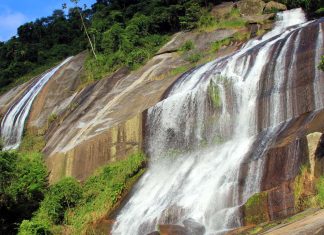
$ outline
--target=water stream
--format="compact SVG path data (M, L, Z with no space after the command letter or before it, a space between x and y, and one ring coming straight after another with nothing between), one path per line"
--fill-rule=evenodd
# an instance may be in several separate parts
M62 63L43 75L42 77L35 82L17 102L12 105L5 115L1 123L1 137L3 141L4 145L4 150L17 149L19 146L22 138L24 127L25 122L31 108L34 100L44 86L59 69L65 64L73 58L71 57L62 62Z
M204 226L207 234L219 234L242 225L242 218L240 207L255 193L260 191L264 161L262 157L265 153L269 144L274 140L276 131L282 123L299 115L303 111L295 108L293 87L294 83L294 71L298 67L297 53L301 46L302 33L312 22L307 22L304 13L300 8L278 14L275 28L260 39L252 40L232 55L210 62L183 75L167 94L167 98L148 110L146 145L147 152L150 158L149 169L135 187L133 195L120 212L113 229L113 234L127 235L132 234L147 234L158 229L159 224L180 224L189 217ZM323 40L322 29L320 25L315 45L319 51L315 56L317 60L323 51ZM323 108L323 93L316 87L314 97L315 109ZM324 77L320 73L316 72L314 84ZM262 99L265 104L260 106Z

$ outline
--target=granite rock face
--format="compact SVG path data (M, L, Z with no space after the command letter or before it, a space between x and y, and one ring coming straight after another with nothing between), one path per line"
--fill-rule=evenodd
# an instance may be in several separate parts
M242 0L236 3L238 8L240 12L243 16L260 15L262 15L265 5L265 4L266 3L261 0Z

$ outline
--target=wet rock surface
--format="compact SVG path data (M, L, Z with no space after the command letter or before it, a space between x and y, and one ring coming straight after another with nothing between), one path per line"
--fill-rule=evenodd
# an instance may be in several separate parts
M160 235L187 235L185 227L178 225L159 225Z
M189 218L190 219L187 219L182 222L184 225L186 232L187 235L204 235L206 230L204 226L201 224L197 222L193 219Z
M76 56L67 64L54 75L48 82L44 88L38 95L35 100L28 119L27 124L27 129L40 129L45 127L48 123L50 116L59 116L70 106L73 99L77 93L77 88L80 82L80 76L82 76L83 68L84 61L85 61L86 54L85 52Z

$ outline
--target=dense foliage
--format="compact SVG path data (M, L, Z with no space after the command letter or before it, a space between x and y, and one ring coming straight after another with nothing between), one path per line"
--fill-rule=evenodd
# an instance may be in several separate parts
M0 41L0 92L22 81L21 76L31 72L34 75L49 68L62 59L90 47L84 28L81 23L79 10L83 15L94 49L98 55L97 60L89 58L87 62L87 69L91 80L96 79L123 66L127 66L131 68L136 68L152 56L167 39L169 34L180 30L191 30L197 27L208 27L211 21L211 17L208 12L212 5L220 3L220 0L125 0L121 1L113 0L99 0L89 9L82 9L77 7L70 9L67 15L61 10L55 10L51 16L39 19L34 22L26 23L18 28L17 36L4 43ZM324 6L323 0L278 0L292 8L301 6L310 11L315 11ZM230 24L241 24L245 22L231 20ZM25 79L32 77L28 75Z
M19 154L15 152L0 152L0 234L15 234L19 223L24 219L32 217L32 212L38 208L40 201L44 199L44 194L47 188L47 173L45 165L43 164L42 157L40 154L33 153Z
M213 1L190 0L184 1L179 0L171 1L154 0L120 1L97 0L91 9L81 9L76 7L69 10L66 16L62 10L55 10L51 16L39 19L34 22L26 23L18 28L17 36L4 43L0 41L0 87L2 92L6 86L17 84L17 79L23 75L41 67L45 69L51 66L56 62L70 55L75 54L89 47L80 18L78 10L81 11L96 51L100 54L97 63L90 61L87 66L93 69L97 67L105 67L104 73L114 70L124 64L134 69L152 55L166 40L165 34L177 31L182 28L187 29L193 29L200 14L201 6Z
M314 12L324 6L324 0L278 0L278 2L280 2L286 5L289 9L294 8L302 7L304 9L308 12Z
M55 233L60 234L61 225L69 225L71 234L83 234L86 227L90 223L105 216L108 212L112 210L125 191L129 190L130 187L143 172L145 164L145 157L141 154L136 154L130 156L124 160L113 163L103 168L84 182L82 185L73 178L66 178L51 186L42 202L40 207L35 216L30 220L26 220L21 224L19 234L23 235L40 234L46 234Z

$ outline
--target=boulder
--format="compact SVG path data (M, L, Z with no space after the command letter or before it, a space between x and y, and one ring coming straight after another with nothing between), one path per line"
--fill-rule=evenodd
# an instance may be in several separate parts
M252 23L254 24L249 24L248 28L249 28L250 33L251 37L256 37L260 28L260 25L256 23Z
M178 225L166 224L161 224L160 226L159 224L160 235L187 235L186 230L183 226Z
M214 6L211 12L212 16L213 16L217 19L219 19L226 18L231 12L234 7L234 3L232 2L224 2L218 5Z
M273 1L269 1L271 2L266 3L264 10L265 13L275 13L279 11L283 11L287 10L287 9L286 5Z
M260 15L262 15L265 5L265 4L263 1L259 0L242 0L238 2L237 1L237 6L240 12L243 16Z
M263 24L269 20L274 18L275 16L274 12L269 14L259 15L247 15L242 17L250 24Z
M197 222L191 218L184 220L183 223L185 227L186 233L192 235L204 235L205 231L206 231L205 227L201 224Z
M146 235L160 235L160 232L156 231L154 231L148 234Z
M159 224L175 224L178 222L178 218L181 218L185 213L185 209L181 207L176 205L172 205L164 210L161 215L158 221Z

